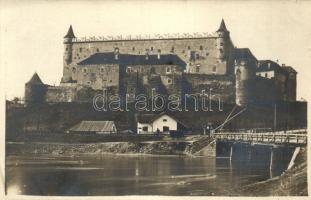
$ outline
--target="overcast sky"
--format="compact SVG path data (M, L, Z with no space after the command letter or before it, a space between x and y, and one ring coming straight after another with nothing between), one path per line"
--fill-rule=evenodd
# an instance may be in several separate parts
M1 22L0 37L1 90L5 89L7 98L24 95L24 85L31 77L36 70L44 83L58 85L62 75L63 38L71 23L77 37L114 35L197 32L212 32L216 31L223 17L231 34L232 39L236 47L248 47L258 59L264 59L279 60L280 64L285 63L294 67L298 72L298 98L302 97L307 98L310 93L311 69L311 2L303 1L254 1L250 2L236 1L219 2L215 1L172 1L168 2L150 1L119 1L115 2L109 1L38 1L23 1L16 3L2 0L0 7Z

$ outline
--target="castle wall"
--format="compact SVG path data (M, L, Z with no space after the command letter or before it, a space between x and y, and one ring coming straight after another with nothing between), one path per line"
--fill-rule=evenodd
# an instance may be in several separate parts
M73 102L77 100L76 95L77 90L76 87L57 86L51 86L47 88L47 89L45 101L49 103L69 102Z
M235 80L233 76L217 76L213 75L195 74L184 74L185 79L191 86L191 94L201 94L203 90L205 90L205 94L209 94L212 89L211 94L214 95L213 99L218 101L218 97L219 98L224 102L234 102L235 96L235 85L234 80Z
M88 86L92 87L92 89L96 90L100 90L106 87L113 87L111 86L118 87L119 85L119 65L113 64L107 64L103 65L87 65L75 67L73 79L76 80L78 85Z

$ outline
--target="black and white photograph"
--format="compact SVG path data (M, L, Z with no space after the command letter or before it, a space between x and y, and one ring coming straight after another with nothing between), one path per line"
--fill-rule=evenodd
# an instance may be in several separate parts
M135 197L143 199L155 197L166 199L170 197L253 197L276 197L284 196L308 198L308 115L308 102L310 97L311 63L311 1L290 0L278 1L195 1L191 0L163 1L118 1L26 0L18 1L0 0L0 36L1 96L3 101L1 113L1 185L5 199L60 197L68 198L77 197Z

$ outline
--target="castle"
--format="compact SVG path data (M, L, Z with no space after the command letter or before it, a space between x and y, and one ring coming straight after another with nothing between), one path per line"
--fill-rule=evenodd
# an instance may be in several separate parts
M240 105L244 105L255 102L296 101L296 77L297 73L292 67L279 64L270 60L258 60L248 48L238 48L234 46L224 20L222 20L219 28L215 33L202 35L198 34L194 36L186 34L181 36L177 35L165 37L161 36L154 38L128 38L110 38L106 37L77 39L71 25L64 39L63 76L59 86L52 86L44 84L36 73L25 86L25 104L30 105L45 102L49 103L70 102L90 102L95 94L104 90L111 94L122 94L137 95L142 93L150 95L151 91L167 95L173 94L181 96L185 93L192 94L198 94L204 90L213 90L213 94L225 102Z

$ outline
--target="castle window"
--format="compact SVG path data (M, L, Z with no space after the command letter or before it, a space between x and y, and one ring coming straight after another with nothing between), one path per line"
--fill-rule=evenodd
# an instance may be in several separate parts
M112 83L112 80L108 81L111 83Z
M206 53L206 56L210 55L208 54L210 53Z
M104 71L104 67L101 67L100 70L101 73L105 72Z
M200 66L196 66L196 71L197 73L200 72Z
M221 54L223 54L223 49L219 49Z
M86 83L89 85L92 83L89 81Z
M151 47L151 51L153 51L153 47Z
M127 71L126 69L127 73L131 73L132 72L132 68L131 67L127 67Z
M135 51L135 47L132 47L132 51Z
M72 69L73 74L74 73L76 72L76 68L74 66Z
M201 50L203 50L203 46L201 44L200 49Z
M196 54L196 59L199 59L200 57L200 55L198 54Z
M171 78L170 80L169 78L167 81L168 84L171 84L172 82Z
M185 50L182 50L182 53L185 53Z
M169 52L174 53L174 45L173 47L172 45L171 50L171 51Z
M83 70L84 73L87 73L87 69L85 67Z
M217 68L215 67L217 66L213 66L212 72L215 73L216 73Z
M220 46L223 46L225 44L221 43L220 42Z
M80 48L79 51L82 52L82 48Z
M99 48L97 48L96 51L99 52Z
M189 51L191 49L189 45L188 48Z
M66 51L68 51L68 48L66 48Z
M167 67L166 70L167 73L170 73L171 72L171 68L169 67Z

